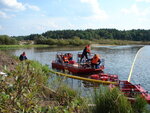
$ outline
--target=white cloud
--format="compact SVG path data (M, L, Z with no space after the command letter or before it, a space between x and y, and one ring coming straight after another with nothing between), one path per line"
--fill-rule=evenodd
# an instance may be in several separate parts
M138 8L137 5L133 4L135 5L133 5L129 8L125 8L121 10L123 13L128 14L134 14L139 15L139 13L140 13Z
M10 15L9 15L4 12L0 11L0 18L8 19L12 17L14 17L16 16L12 14Z
M40 8L34 5L25 4L26 7L33 10L38 11L40 10Z
M51 30L56 29L63 29L65 25L64 23L68 23L68 20L65 18L52 18L47 17L43 18L38 18L34 20L30 19L32 20L26 21L28 22L22 25L23 27L21 28L25 28L22 30L27 30L28 28L28 31L33 32L37 31L41 33L46 31L47 30L53 29Z
M135 3L134 5L133 5L129 8L127 8L121 9L121 13L122 12L125 14L131 14L139 16L146 16L150 14L150 7L140 10Z
M11 9L20 10L25 10L26 9L24 5L22 3L18 2L16 1L18 0L0 0L0 3L3 5L5 5L3 6Z
M150 2L150 0L135 0L138 2Z
M86 18L93 19L107 19L108 17L108 16L105 11L101 9L99 5L98 0L79 0L83 3L87 3L91 6L93 14L92 16Z
M0 11L0 17L3 18L8 18L8 17L5 12Z
M12 12L12 10L17 11L22 11L28 9L28 8L34 10L39 11L40 9L36 6L28 4L24 4L20 2L19 2L16 0L0 0L0 3L3 9L11 10Z

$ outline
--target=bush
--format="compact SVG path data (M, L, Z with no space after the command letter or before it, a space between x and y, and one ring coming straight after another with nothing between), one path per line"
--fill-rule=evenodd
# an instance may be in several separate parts
M8 73L8 77L6 77L6 79L2 81L0 81L0 112L8 112L6 113L15 112L41 112L40 109L41 108L38 104L38 100L39 100L38 96L40 95L41 87L44 84L46 84L47 73L44 71L43 70L43 68L39 63L30 61L25 61L27 62L21 62L16 68L16 70L10 72L6 72ZM44 69L45 70L45 67Z

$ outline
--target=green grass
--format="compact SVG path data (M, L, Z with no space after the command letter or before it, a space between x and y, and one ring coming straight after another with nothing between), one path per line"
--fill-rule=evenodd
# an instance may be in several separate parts
M2 49L7 48L5 49L14 48L23 48L36 47L49 47L49 45L0 45L0 49Z
M55 41L54 42L50 42L52 43L45 45L46 44L37 45L39 44L35 45L0 45L0 49L20 48L24 48L37 47L55 47L70 46L82 46L90 43L91 44L97 44L112 45L149 45L150 43L149 41L145 42L141 41L134 41L122 40L106 39L101 39L97 40L95 39L91 40L75 39L69 40L71 39L65 40L63 40L51 39Z
M108 39L102 39L98 40L93 40L92 43L97 44L105 44L109 45L107 44L112 45L149 45L150 43L150 41L142 42L144 41L136 41L122 40Z

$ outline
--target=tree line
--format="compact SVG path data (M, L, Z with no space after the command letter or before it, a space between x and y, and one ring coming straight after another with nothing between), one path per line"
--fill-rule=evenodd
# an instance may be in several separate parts
M48 38L55 39L73 39L75 37L79 37L81 39L91 40L96 39L110 39L121 40L138 41L150 41L150 30L139 29L135 30L134 29L132 30L125 30L109 29L89 29L85 30L64 30L48 31L47 32L40 34L33 34L26 36L18 36L13 38L16 38L18 40L36 40L38 38L43 38L50 39Z
M17 40L6 35L0 35L0 45L14 45L18 44L18 41Z
M7 44L11 43L8 41L12 41L14 43L18 42L16 40L20 41L23 40L32 40L37 44L41 44L56 45L60 44L61 45L71 45L69 44L75 45L86 44L90 42L88 41L99 40L119 40L136 41L144 41L142 42L150 41L150 30L139 29L135 30L136 29L130 30L126 30L108 29L89 29L85 30L60 30L48 31L44 33L40 34L32 34L25 36L14 36L10 37L5 35L1 35L0 38L0 44ZM83 40L80 40L81 39Z

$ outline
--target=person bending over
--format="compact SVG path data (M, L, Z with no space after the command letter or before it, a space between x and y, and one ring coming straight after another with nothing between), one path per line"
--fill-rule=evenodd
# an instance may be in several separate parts
M89 43L84 49L81 56L80 62L82 62L82 60L85 56L86 60L88 60L88 58L87 54L89 54L90 56L91 51Z
M24 52L20 55L19 59L20 61L27 60L26 53Z

